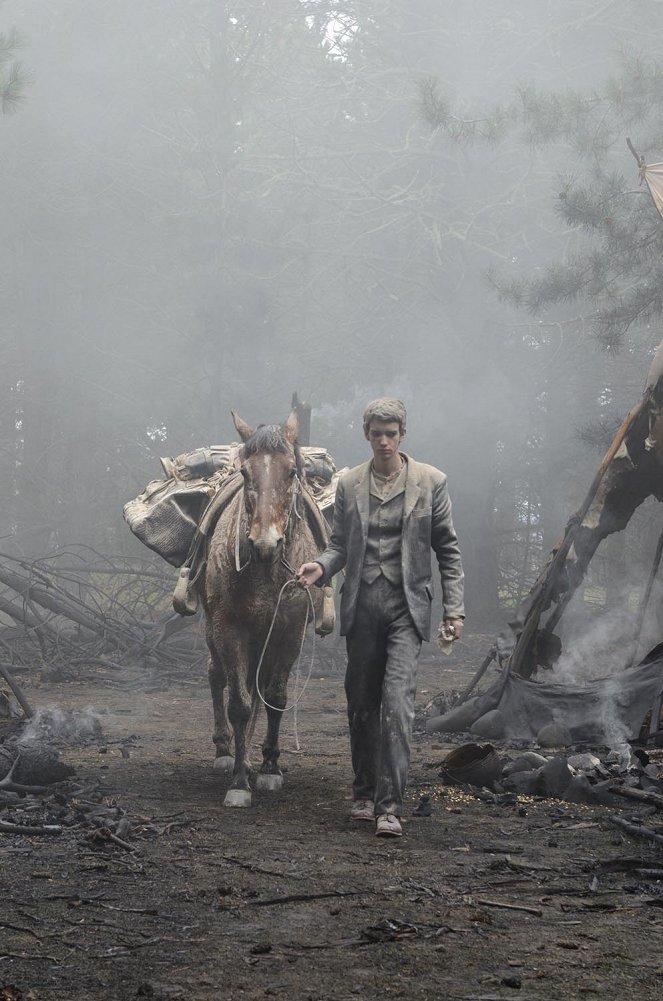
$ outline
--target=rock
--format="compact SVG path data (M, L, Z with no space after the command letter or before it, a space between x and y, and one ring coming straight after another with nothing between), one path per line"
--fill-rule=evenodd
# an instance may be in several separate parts
M570 782L564 792L563 799L568 802L579 804L595 804L597 800L594 792L594 788L589 781L585 774L580 773L573 776Z
M426 721L425 728L427 732L443 732L452 733L468 731L477 718L478 713L477 706L477 699L475 698L441 716L431 717Z
M624 808L624 799L611 791L611 787L615 784L613 778L593 784L590 783L593 798L593 802L612 807Z
M567 759L570 766L578 770L586 771L590 771L594 770L601 765L601 760L595 755L588 752L571 755Z
M565 792L575 775L564 756L557 756L547 761L547 763L539 769L537 787L539 794L544 796L556 798L563 798Z
M532 751L528 751L518 756L514 759L508 762L504 767L503 774L507 776L515 772L537 769L543 766L547 760L544 756Z
M497 739L503 736L504 732L504 717L500 710L494 709L483 715L472 724L470 728L470 733L486 738Z
M520 795L526 795L531 796L536 795L537 785L539 777L539 769L534 770L530 770L515 772L506 777L503 784L508 789L515 792Z
M495 691L491 690L481 695L475 696L459 706L440 716L432 717L426 722L426 732L467 732L475 721L490 710L495 708L499 696Z
M570 745L573 739L569 730L562 724L553 722L542 727L537 734L537 741L541 747L546 748L566 747Z

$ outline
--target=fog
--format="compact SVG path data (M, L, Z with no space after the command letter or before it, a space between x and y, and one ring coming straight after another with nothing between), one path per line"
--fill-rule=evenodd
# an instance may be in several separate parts
M2 360L0 451L4 549L33 556L76 543L107 553L147 555L122 521L122 505L161 473L157 457L234 439L231 408L251 423L282 421L295 391L312 405L312 442L328 447L340 467L367 457L360 421L365 402L379 395L398 395L408 406L407 453L447 471L467 577L468 615L474 629L492 631L524 595L590 484L614 426L639 397L652 351L661 338L656 301L640 309L633 292L655 285L661 222L639 181L626 135L650 162L663 159L663 123L653 67L663 26L663 3L653 0L482 0L337 0L178 0L6 0L0 6L0 35L17 30L23 43L0 67L5 76L17 58L24 68L19 104L0 116ZM660 522L659 505L647 505L628 529L625 542L605 544L588 583L589 613L629 601L646 579ZM611 179L622 194L605 202L595 226L559 214L575 183L597 190ZM648 228L651 267L637 262L624 241L637 236L634 221ZM570 294L559 269L578 260L584 254L588 273ZM606 309L622 308L619 338L605 335Z

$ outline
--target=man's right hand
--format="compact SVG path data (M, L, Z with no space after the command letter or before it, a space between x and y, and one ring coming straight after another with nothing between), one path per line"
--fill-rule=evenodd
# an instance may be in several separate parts
M323 568L318 562L309 562L302 564L298 571L295 578L298 584L304 587L309 587L316 583L323 574Z

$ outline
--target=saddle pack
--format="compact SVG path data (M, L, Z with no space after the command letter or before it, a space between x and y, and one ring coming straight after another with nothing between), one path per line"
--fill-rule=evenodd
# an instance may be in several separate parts
M239 472L239 443L197 449L174 458L166 457L160 459L165 478L150 481L143 492L123 506L123 516L133 534L145 545L180 570L173 598L173 608L181 615L194 615L198 608L198 593L194 585L205 567L208 541L222 512L243 487L243 479ZM326 514L331 517L339 474L330 454L321 447L305 446L301 448L305 476L302 493L305 515L319 550L325 549L328 539ZM316 625L316 632L322 635L332 631L334 622L334 601L331 587L324 587L323 615Z

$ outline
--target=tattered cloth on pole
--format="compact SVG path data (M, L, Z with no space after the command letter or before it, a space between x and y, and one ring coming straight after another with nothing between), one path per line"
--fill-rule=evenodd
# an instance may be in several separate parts
M485 692L452 709L442 716L429 718L425 726L429 732L468 732L476 738L535 740L543 728L553 723L562 725L568 730L573 741L599 742L612 746L637 737L644 717L663 690L663 644L659 646L636 667L599 679L573 684L553 679L542 681L526 679L510 673Z
M564 645L555 631L579 586L601 541L625 528L636 509L651 496L663 503L663 341L650 365L643 395L623 421L601 463L580 508L570 517L563 535L550 554L538 578L509 621L476 674L473 686L496 655L504 672L501 680L484 693L467 700L471 686L461 702L444 715L427 720L429 732L466 732L487 739L512 738L533 739L548 724L564 723L573 739L602 739L609 743L616 731L636 737L648 709L653 709L652 732L658 728L660 705L658 700L663 692L663 643L636 666L633 662L643 643L642 627L663 551L657 550L624 651L623 670L605 679L573 685L554 673ZM552 670L549 680L540 681L542 670ZM663 200L663 163L659 173Z
M655 205L659 213L663 218L663 163L657 163L640 166L641 176L646 182Z

